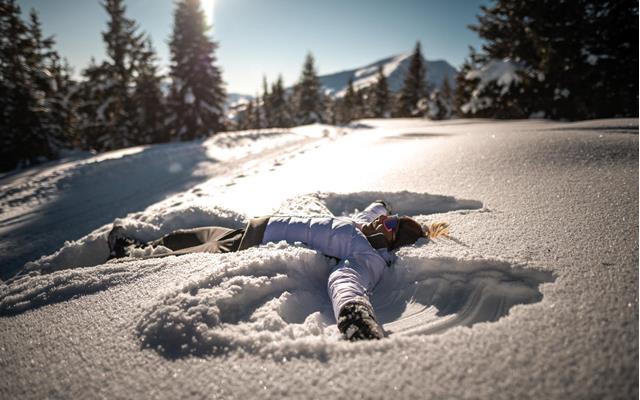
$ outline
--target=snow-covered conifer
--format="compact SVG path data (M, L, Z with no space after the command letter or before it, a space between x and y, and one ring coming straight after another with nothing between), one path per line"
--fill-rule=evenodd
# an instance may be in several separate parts
M369 108L372 117L379 118L388 117L390 106L390 96L387 81L383 71L382 66L379 65L375 84L373 86L369 99Z
M172 80L168 102L168 110L172 119L171 128L171 136L173 140L189 140L199 137L204 137L215 133L224 130L224 103L226 95L224 89L220 70L215 64L216 60L215 53L218 44L212 40L208 33L210 28L207 24L206 19L199 0L181 0L177 2L174 14L174 26L170 41L171 61L171 67L170 76Z
M80 127L86 146L96 150L107 150L126 147L144 142L143 138L138 137L138 111L132 91L137 73L139 50L143 46L144 34L138 32L137 23L126 16L126 9L123 0L104 0L101 4L108 15L107 29L101 33L106 49L107 59L98 65L94 61L81 73L86 80L81 83L78 91L79 103L79 111L82 119Z
M169 140L168 132L164 120L166 115L166 111L163 94L161 89L162 77L158 72L157 57L150 38L147 38L139 49L137 57L137 61L135 81L135 88L133 94L133 100L137 107L135 115L136 121L136 138L139 144L143 144L165 142Z
M280 75L276 81L272 84L270 98L270 111L271 125L274 127L284 128L292 126L292 120L290 107L284 87L282 76Z
M40 23L36 13L32 11L29 24L24 23L20 15L20 7L12 0L0 0L0 76L0 144L0 170L7 170L20 165L24 166L57 157L59 148L65 144L64 131L52 113L51 99L58 89L49 69L53 59L58 57L52 46L54 42L52 38L43 38Z
M409 69L406 74L403 85L398 96L396 114L400 117L410 117L422 115L419 104L427 95L426 78L427 71L423 61L420 42L417 42L410 62Z
M103 103L106 108L102 114L108 131L108 136L100 139L102 149L108 149L126 147L139 143L140 139L135 137L136 127L135 104L129 89L133 83L136 64L136 50L143 39L143 35L137 32L138 28L136 23L125 15L126 9L123 0L104 0L102 4L109 17L107 29L101 34L105 43L108 60L103 64L105 75L104 87L107 104Z
M271 106L272 98L272 93L269 92L269 87L267 81L266 76L263 76L262 85L262 92L263 90L262 99L262 120L261 125L266 128L273 127L272 118L272 104Z
M594 0L583 0L521 2L516 0L498 0L490 6L482 6L477 25L471 27L485 42L476 67L465 75L470 79L476 79L478 85L466 100L467 108L473 115L519 117L542 115L553 118L579 119L637 115L638 83L636 72L638 68L638 41L632 39L638 32L638 1L605 2Z
M339 103L339 106L337 119L339 123L348 123L357 117L357 103L358 103L356 90L354 88L353 84L353 80L351 77L348 82L346 91L344 96Z
M433 90L429 96L428 113L429 118L437 120L449 119L452 115L453 103L452 91L448 79L444 79L442 88Z
M299 82L294 86L293 103L295 119L297 124L308 124L318 122L324 122L324 95L322 92L322 86L316 71L313 57L310 52L306 57L303 67L302 73Z

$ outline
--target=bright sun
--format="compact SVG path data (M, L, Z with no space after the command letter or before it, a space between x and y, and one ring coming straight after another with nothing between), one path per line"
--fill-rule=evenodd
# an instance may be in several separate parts
M201 0L201 4L206 17L207 23L211 26L213 25L214 7L215 0Z

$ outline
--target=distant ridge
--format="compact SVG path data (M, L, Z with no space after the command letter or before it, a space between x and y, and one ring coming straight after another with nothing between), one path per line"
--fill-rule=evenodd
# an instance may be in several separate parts
M321 82L327 94L337 97L341 97L345 94L349 79L353 78L355 89L366 87L375 83L378 66L382 66L390 90L396 92L400 90L403 84L405 75L408 69L412 52L408 52L382 59L362 67L319 76ZM455 88L455 78L458 71L445 60L436 60L430 61L423 58L427 72L427 83L434 88L440 88L446 78L451 86ZM253 98L253 96L236 93L230 93L227 101L228 105L242 104Z
M319 76L319 78L326 90L328 94L339 97L343 96L345 92L350 78L354 80L354 87L358 89L369 86L375 83L378 67L382 66L384 75L386 76L389 87L391 91L398 91L402 87L405 75L408 69L412 54L412 51L382 59L362 67L330 74ZM435 88L440 88L445 80L443 79L448 79L451 87L455 87L455 77L458 71L446 61L442 60L438 60L430 61L423 58L427 72L427 81L429 85Z

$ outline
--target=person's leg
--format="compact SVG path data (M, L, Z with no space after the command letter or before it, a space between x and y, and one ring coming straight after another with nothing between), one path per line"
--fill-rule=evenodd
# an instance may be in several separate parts
M201 227L199 228L187 229L175 231L166 235L159 239L149 242L149 245L154 246L163 246L168 248L173 251L185 249L198 246L206 243L210 236L210 231L211 227Z
M165 237L156 242L175 251L165 255L176 255L194 253L228 253L233 251L237 251L245 229L232 229L213 226L214 227L200 228L195 232L177 232L169 237ZM194 246L182 247L192 243Z
M207 227L183 231L178 231L168 235L156 241L152 242L153 245L161 245L169 248L174 251L165 255L178 255L198 252L219 253L233 252L238 250L244 231L243 229L234 229L219 227Z
M197 252L223 253L228 252L237 251L243 234L245 230L239 229L236 230L222 227L205 227L175 231L156 240L146 243L140 241L125 234L122 226L114 226L109 235L108 242L110 250L110 254L109 259L126 257L129 255L127 249L131 246L142 248L149 246L155 247L160 246L169 248L172 252L163 254L163 256L185 254Z

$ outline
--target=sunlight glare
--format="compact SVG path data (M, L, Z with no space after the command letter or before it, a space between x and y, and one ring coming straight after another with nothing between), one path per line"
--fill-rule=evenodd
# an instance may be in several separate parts
M207 23L209 26L213 26L214 8L214 6L215 0L201 0L201 4L206 18Z

